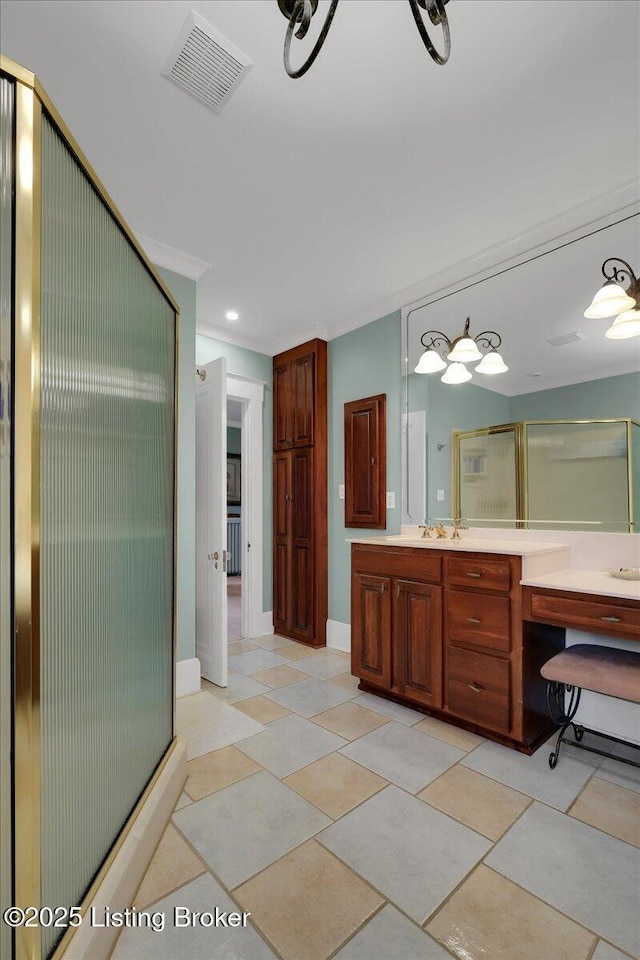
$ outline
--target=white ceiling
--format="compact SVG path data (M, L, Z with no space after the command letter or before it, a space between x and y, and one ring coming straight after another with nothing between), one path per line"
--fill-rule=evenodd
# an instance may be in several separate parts
M323 52L302 80L289 80L281 63L286 23L274 0L181 0L109 2L3 0L0 13L2 52L36 72L134 230L212 265L198 283L198 321L217 333L268 352L317 332L331 336L417 298L416 285L459 261L639 176L640 5L634 0L571 0L454 0L448 5L453 51L446 67L435 66L421 43L406 0L341 0ZM159 72L191 6L254 60L255 64L219 117L161 77ZM242 315L233 325L223 315L231 307ZM321 0L317 24L328 3Z

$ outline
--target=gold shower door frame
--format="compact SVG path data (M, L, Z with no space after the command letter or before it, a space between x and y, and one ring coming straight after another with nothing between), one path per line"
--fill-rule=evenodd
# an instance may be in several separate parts
M8 58L0 54L0 72L15 83L14 369L14 518L14 737L13 797L15 814L13 826L14 904L23 909L41 906L41 828L40 637L40 374L42 119L45 111L175 313L174 374L174 517L173 610L172 638L173 737L145 789L96 874L80 906L83 914L176 746L175 725L176 583L175 551L176 547L178 370L179 306L138 242L35 75ZM15 960L42 960L41 927L19 927L15 932ZM69 927L54 951L53 958L61 958L74 931Z
M454 431L453 435L451 468L452 472L452 504L454 517L460 517L461 492L460 487L460 440L499 433L513 431L515 435L516 449L515 453L517 518L515 526L519 529L528 529L529 513L528 434L528 427L534 425L625 423L627 444L627 480L628 522L629 532L634 532L638 522L634 516L634 492L632 464L632 426L640 426L639 422L632 418L613 417L615 418L578 419L562 418L558 420L545 419L520 421L467 431Z

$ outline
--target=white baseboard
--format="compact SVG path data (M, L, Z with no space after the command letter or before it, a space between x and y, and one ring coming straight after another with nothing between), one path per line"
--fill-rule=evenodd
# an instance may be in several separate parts
M201 685L200 681L201 677L200 663L199 658L194 658L178 661L176 663L176 697L180 697L199 692Z
M98 920L103 918L107 907L113 912L121 911L132 906L138 888L169 820L187 777L186 753L186 742L177 740L164 767L94 895L91 901L86 904L87 909L92 908ZM90 914L85 916L83 924L77 928L63 955L63 960L103 960L111 955L120 928L108 926L91 926L89 922Z
M351 629L350 624L332 620L327 620L326 637L326 641L327 647L339 650L348 653L351 651Z
M273 611L263 611L262 618L261 633L256 636L266 636L274 634L273 621Z

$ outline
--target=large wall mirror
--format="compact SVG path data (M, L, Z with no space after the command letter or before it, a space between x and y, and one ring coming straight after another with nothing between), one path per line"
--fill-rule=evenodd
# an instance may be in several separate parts
M471 525L513 528L640 532L640 336L614 340L604 335L615 318L587 319L583 315L604 279L601 266L610 257L622 258L640 275L640 216L636 206L532 251L403 309L404 406L403 419L403 523L414 524L460 518ZM413 372L427 346L435 340L430 351L445 359L451 348L433 334L440 332L452 341L462 335L468 317L470 339L488 330L503 338L497 349L509 370L496 375L477 372L478 360L462 364L472 377L464 383L441 382L445 369L423 374ZM498 343L489 336L478 344L483 355Z

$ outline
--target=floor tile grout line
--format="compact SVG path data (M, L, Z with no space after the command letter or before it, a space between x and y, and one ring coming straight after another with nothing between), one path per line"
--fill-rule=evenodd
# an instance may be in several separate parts
M571 810L588 785L598 773L599 765L592 768L592 772L582 786L578 793L569 806L566 810L559 809L544 801L530 795L514 787L509 784L505 784L501 781L489 776L485 773L481 771L474 771L473 768L465 768L486 777L501 786L505 786L509 789L513 790L517 793L519 793L523 796L528 798L529 802L523 811L517 816L513 822L501 836L499 839L494 841L492 838L479 834L485 839L489 841L492 845L491 850L487 851L487 852L484 856L465 877L461 882L462 883L476 870L481 863L489 869L493 869L483 862L487 856L488 857L491 852L495 847L504 837L515 825L518 821L526 812L531 806L534 801L539 803L555 811L555 812L565 816L570 816L569 810ZM568 915L557 909L554 905L550 904L543 900L535 894L523 887L521 889L526 893L538 900L548 908L557 911L560 915L565 917L566 919L580 927L586 931L595 938L594 946L591 952L592 954L594 949L595 950L599 941L603 939L600 935L590 929L585 927L572 917ZM441 774L439 776L443 776L446 772L454 767L459 764L465 765L461 763L464 760L482 744L478 744L469 751L465 752L463 757L458 760L448 768ZM429 923L430 921L435 915L448 901L459 888L461 884L458 885L453 892L452 890L448 896L431 916L425 920L425 925ZM361 805L367 801L365 799L358 804L354 807L347 811L339 817L335 819L331 818L334 823L339 821L343 817L355 810ZM352 868L349 864L345 863L346 868L350 870L357 876L361 878L365 883L368 883L365 878L360 875L357 871ZM305 797L302 798L307 802L310 803L313 807L326 815L326 812L322 810L309 800ZM407 790L402 787L400 787L396 784L397 787L417 799L421 799L414 794ZM378 790L367 799L370 799L375 796L387 787L380 787L380 789ZM457 819L450 814L443 811L439 811L459 823L462 821L457 821ZM318 716L322 713L328 711L324 710L310 718L303 718L314 722L314 717ZM614 839L618 839L619 841L624 843L630 847L634 846L625 841L618 837L614 837ZM315 678L321 680L324 682L330 682L335 678ZM385 723L390 722L393 718L387 717L383 714L380 714L380 716L385 718ZM359 696L359 693L355 693L353 697L349 700L344 702L351 702ZM328 754L325 754L325 757L330 756L334 753L339 753L339 749L332 751ZM366 732L359 737L354 740L348 742L355 742L365 736L367 736ZM320 831L310 839L315 839L321 843L317 838L322 831ZM311 761L311 762L298 769L301 770L308 766L317 761ZM437 778L425 785L425 787L429 786L431 783L435 783L439 778L438 776ZM600 830L600 832L608 836L614 836L604 831ZM286 777L276 778L282 783L286 778ZM425 734L428 736L432 736L434 739L439 740L439 738L433 736L433 734ZM494 872L501 876L505 876L495 869ZM509 882L515 883L511 878L505 877ZM364 766L363 764L358 764L365 769L369 771L369 768ZM344 943L350 942L347 939L338 950L343 948ZM379 725L376 729L380 729L384 725L384 723ZM472 829L466 824L461 824L468 829ZM411 918L407 918L412 922L415 926L415 921ZM411 727L416 724L407 725L409 724L403 724L406 726ZM380 891L378 891L382 897L386 896ZM585 824L587 826L591 826L593 829L593 824ZM299 849L297 848L303 844L299 844L298 846L292 849ZM380 910L384 909L384 903L380 908ZM317 726L322 727L322 724L316 724ZM431 806L427 801L422 801L427 803L430 807ZM399 912L404 913L399 907ZM440 742L448 743L448 741L442 741ZM323 845L324 850L328 849ZM424 733L424 731L417 731L421 733ZM285 776L290 776L293 774L288 774ZM368 921L367 920L363 926L365 926ZM449 745L456 746L454 743ZM327 729L325 726L321 729ZM339 860L341 858L337 857L335 858ZM363 707L364 710L369 708ZM458 747L459 750L464 748ZM278 862L279 861L274 861L274 864ZM520 887L517 883L516 882L516 886ZM619 785L614 783L614 786ZM268 870L268 867L263 868ZM298 792L294 790L295 794ZM378 888L373 887L374 890ZM395 903L394 905L396 908L397 906ZM323 759L322 757L317 759ZM294 773L299 771L293 771ZM375 773L377 771L371 771ZM386 784L390 786L390 783ZM438 807L433 809L439 809ZM302 841L307 843L308 841ZM332 853L334 851L328 851ZM373 886L370 883L369 886ZM361 927L358 929L362 929L362 925ZM347 672L345 670L345 675ZM599 829L597 827L594 829ZM544 745L541 746L544 748ZM330 710L331 708L327 708ZM291 851L287 851L290 853ZM374 916L378 914L374 914ZM351 761L354 762L358 761ZM624 787L621 788L625 789Z
M240 912L244 912L244 908L239 902L237 898L233 896L233 890L241 886L245 881L233 888L229 888L215 872L210 865L206 862L180 828L174 823L174 827L184 841L193 851L201 862L205 863L205 870L221 887L239 909ZM270 949L273 949L279 960L283 960L281 953L271 942L265 935L252 918L252 914L250 913L250 922L252 927L265 943L266 942ZM186 884L181 885L186 887Z

